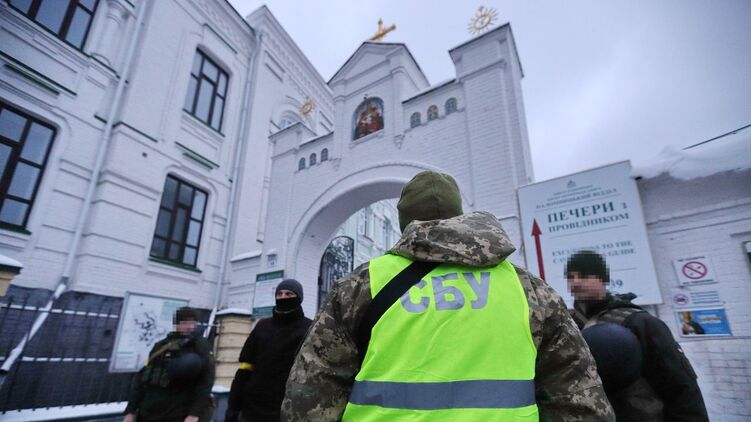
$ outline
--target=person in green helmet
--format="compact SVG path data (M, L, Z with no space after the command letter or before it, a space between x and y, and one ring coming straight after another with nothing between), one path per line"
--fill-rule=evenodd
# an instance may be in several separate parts
M458 184L450 175L428 171L417 174L402 190L398 208L402 238L385 255L369 261L335 284L303 343L290 373L282 406L282 421L493 421L497 420L614 421L614 415L603 388L592 356L559 295L543 281L507 261L514 248L496 217L486 212L464 213Z

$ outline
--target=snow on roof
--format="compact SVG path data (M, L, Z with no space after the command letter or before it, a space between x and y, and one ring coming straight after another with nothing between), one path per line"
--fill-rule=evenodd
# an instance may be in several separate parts
M257 251L252 251L240 254L235 256L230 259L230 262L235 262L247 259L255 258L261 256L262 252L261 250L255 250Z
M456 81L456 77L452 77L430 86L414 94L410 97L402 101L402 103L405 103L424 95L432 91L436 90L452 83Z
M251 310L247 309L239 308L227 308L221 310L216 313L216 315L228 315L232 314L239 315L248 315L248 316L252 315L252 314Z
M667 147L651 161L634 165L632 175L636 177L651 178L667 173L672 177L683 180L687 180L704 177L723 172L744 170L751 168L751 129L749 129L716 139L711 142L680 150L673 147Z
M0 266L15 267L20 268L18 269L23 268L23 264L18 261L4 255L0 254Z

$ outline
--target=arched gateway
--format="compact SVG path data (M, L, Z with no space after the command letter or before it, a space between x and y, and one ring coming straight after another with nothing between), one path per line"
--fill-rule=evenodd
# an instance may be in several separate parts
M448 51L456 67L456 78L431 86L405 44L364 42L328 83L332 93L335 119L333 132L319 137L303 123L296 123L270 136L273 148L262 254L257 264L240 271L233 269L233 285L239 272L244 280L255 280L257 274L283 270L285 277L295 277L303 283L306 291L305 312L312 316L316 307L317 278L322 255L338 227L357 210L378 200L398 197L404 184L421 170L436 170L454 175L461 189L465 211L486 210L498 215L515 244L521 245L516 188L533 180L520 83L522 74L510 26L504 25ZM327 159L310 161L313 154L323 158L323 150ZM511 259L524 264L520 253ZM427 118L414 118L415 112Z

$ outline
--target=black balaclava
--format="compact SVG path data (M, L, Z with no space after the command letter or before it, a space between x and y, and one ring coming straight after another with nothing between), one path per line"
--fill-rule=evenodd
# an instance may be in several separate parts
M277 286L276 290L289 290L295 293L298 297L292 298L276 299L276 312L285 313L293 311L300 307L303 299L303 287L296 279L285 279Z

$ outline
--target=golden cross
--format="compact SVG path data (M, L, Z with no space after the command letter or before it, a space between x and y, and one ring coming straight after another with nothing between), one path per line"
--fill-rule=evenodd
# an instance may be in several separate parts
M376 33L369 40L373 41L380 42L383 37L390 32L396 29L396 25L394 24L393 24L386 28L383 27L383 23L382 19L379 19L378 24L378 29Z

